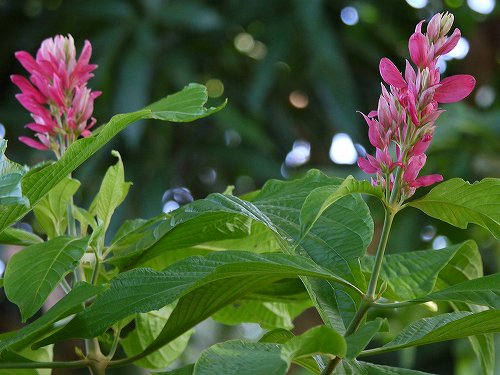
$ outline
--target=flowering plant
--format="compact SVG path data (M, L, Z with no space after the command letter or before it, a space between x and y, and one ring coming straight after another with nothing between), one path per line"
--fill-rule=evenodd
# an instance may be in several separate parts
M471 184L460 179L443 180L441 174L420 175L441 109L437 105L461 100L472 92L476 80L467 74L441 79L436 59L455 48L461 33L456 28L448 38L454 18L449 14L435 14L423 34L421 21L408 42L413 67L407 60L404 77L393 62L383 57L379 67L384 83L377 110L363 115L368 125L369 139L376 153L357 160L362 171L375 175L371 182L330 177L314 169L297 181L268 181L261 190L243 197L232 196L231 190L191 202L174 211L146 220L124 221L112 238L106 236L114 211L126 197L131 183L124 180L124 167L118 151L112 151L119 161L108 169L98 193L88 208L77 207L72 199L80 184L70 173L133 121L145 118L183 122L209 115L224 107L206 108L206 88L196 83L137 112L116 116L91 134L93 101L99 94L86 86L96 66L90 64L91 46L87 41L77 61L73 38L60 36L44 41L35 59L24 51L16 55L31 77L13 76L12 80L22 91L17 100L32 113L33 122L27 125L37 139L22 137L21 141L34 148L53 151L58 161L28 170L4 158L0 186L0 241L25 246L8 262L3 285L8 299L18 305L24 323L38 311L54 288L61 288L65 295L42 316L15 332L0 337L0 369L88 368L93 374L104 374L106 370L132 363L140 367L165 374L223 374L254 375L285 374L293 363L314 374L424 374L416 371L364 362L361 358L426 344L468 337L485 374L494 375L493 332L500 332L500 274L482 276L482 261L476 244L470 240L437 251L429 250L384 255L393 222L399 211L411 207L462 229L472 223L486 228L496 238L500 237L500 180L490 178ZM228 325L255 321L268 331L258 341L234 340L218 343L204 350L196 362L174 370L167 369L185 349L194 327L209 316ZM386 214L375 256L366 254L375 230L368 206L359 194L371 195L380 201ZM296 336L291 331L293 318L312 305L325 323ZM85 339L85 347L77 346L73 361L52 361L53 344L70 339ZM408 323L397 312L424 304L436 307L439 302L440 312ZM10 226L32 210L45 237ZM388 329L387 311L394 312L389 318L406 326L380 346L377 338ZM427 195L409 201L416 189L438 183Z

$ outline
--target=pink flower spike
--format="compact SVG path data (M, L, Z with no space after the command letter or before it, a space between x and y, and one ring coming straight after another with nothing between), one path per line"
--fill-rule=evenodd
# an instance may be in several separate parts
M409 40L409 44L408 45L411 59L417 66L421 68L425 67L428 63L429 57L429 48L427 40L423 34L417 32L412 35Z
M403 181L411 184L417 177L420 171L423 167L425 165L426 159L426 155L424 154L419 154L421 155L416 155L411 157L409 160L408 164L403 174Z
M432 135L430 134L425 134L413 147L411 150L411 155L420 155L425 153L429 146L432 139Z
M455 76L446 77L440 84L436 90L434 97L434 101L435 100L440 103L451 103L459 101L465 98L471 93L475 86L476 81L473 76L469 75L453 75Z
M407 85L401 74L397 68L394 64L390 59L384 57L380 61L379 68L381 76L386 83L397 88L401 89L406 87Z
M38 65L34 58L27 52L25 51L19 51L15 53L15 55L16 59L20 62L23 67L30 73L32 73L36 70L37 70Z
M49 148L43 144L30 138L25 136L22 136L18 138L20 142L21 142L29 146L30 147L40 150L49 150Z

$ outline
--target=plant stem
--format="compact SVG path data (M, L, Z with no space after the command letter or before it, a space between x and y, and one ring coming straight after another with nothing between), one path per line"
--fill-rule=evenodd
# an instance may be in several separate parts
M356 314L345 332L344 337L349 336L356 331L366 315L376 298L376 289L385 251L394 217L398 210L386 205L384 215L384 222L381 237L377 249L375 257L375 263L371 275L367 291L363 298ZM336 367L341 361L341 357L336 357L330 361L327 367L323 370L322 375L331 375L334 371ZM389 200L395 200L394 189Z
M88 360L84 359L85 360L71 361L64 361L42 362L28 362L24 363L16 362L9 363L9 362L4 363L0 363L0 369L31 369L54 368L83 368L88 366L89 364Z

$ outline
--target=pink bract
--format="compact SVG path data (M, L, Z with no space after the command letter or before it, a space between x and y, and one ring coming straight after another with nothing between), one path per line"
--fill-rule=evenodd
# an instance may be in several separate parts
M451 51L460 40L460 31L456 28L450 37L445 36L452 27L453 17L450 13L434 15L428 25L426 34L422 32L423 21L419 22L409 40L408 45L411 59L416 66L415 70L407 60L404 76L392 61L385 57L381 59L379 67L381 77L385 83L389 85L389 90L382 85L382 92L376 111L371 111L368 116L363 115L369 127L368 133L370 142L376 149L375 157L369 155L365 158L358 158L358 166L368 174L375 174L376 178L371 182L387 189L392 193L393 186L399 187L396 195L401 202L414 194L416 188L442 181L442 175L418 176L426 161L425 153L429 146L433 136L436 120L443 111L439 109L438 104L455 102L463 99L471 93L475 85L475 80L472 76L463 74L445 78L441 81L437 60L440 56Z
M20 141L35 149L52 150L59 157L72 142L81 136L87 136L91 134L90 129L96 121L92 116L94 99L102 93L87 88L87 83L97 66L89 63L92 51L90 41L85 41L80 57L76 60L76 51L73 38L70 34L66 37L58 35L53 38L49 38L43 41L37 53L35 58L26 51L20 51L14 54L23 67L30 73L29 80L19 75L12 75L11 80L22 92L15 97L30 112L34 122L25 126L35 132L35 139L20 136Z

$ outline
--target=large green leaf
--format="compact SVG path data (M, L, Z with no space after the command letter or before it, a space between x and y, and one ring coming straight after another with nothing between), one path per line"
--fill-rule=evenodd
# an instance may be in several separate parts
M135 319L135 329L124 339L120 342L128 357L141 352L154 341L162 329L169 317L173 309L173 305L167 305L161 309L137 315ZM152 369L156 370L165 368L182 354L186 347L191 336L194 331L190 330L179 337L148 356L135 362L135 364L143 368Z
M102 223L105 232L108 227L112 216L115 210L123 201L128 193L131 183L124 180L124 168L120 154L116 151L112 151L112 155L118 158L118 162L113 166L109 167L103 179L98 193L91 204L89 209L90 213L98 218Z
M10 160L5 156L5 151L7 147L7 140L0 139L0 205L10 205L17 204L23 206L27 206L29 203L27 199L23 195L21 184L21 179L28 169Z
M478 182L470 183L458 178L455 178L444 182L433 188L428 194L421 198L408 203L408 205L419 209L428 215L451 224L460 228L466 228L470 222L482 226L491 232L496 238L500 238L500 179L490 178L486 178Z
M257 235L262 236L262 225L274 236L275 240L271 241L269 236L265 236L261 246L252 238L253 249L259 252L266 251L268 245L274 252L278 245L283 252L307 256L362 288L366 284L359 265L359 257L363 256L371 240L373 232L373 223L366 204L359 196L347 196L337 201L327 209L307 235L301 239L300 222L300 214L303 203L311 191L319 187L340 185L342 180L328 177L318 171L312 170L304 178L288 182L272 180L265 184L260 192L251 196L249 202L230 195L213 194L205 199L196 201L173 212L168 219L146 224L111 246L114 256L108 261L125 269L146 264L153 264L152 259L161 256L168 260L169 252L181 249L185 255L190 251L183 248L195 246L198 252L200 246L208 251L214 239L218 240L215 250L224 250L224 239L234 239L225 245L234 245L236 241L252 235L253 226L247 219L260 223L260 231ZM351 291L336 283L313 280L305 280L306 285L324 320L337 330L343 331L355 314L359 296Z
M174 339L230 302L277 280L301 275L319 277L342 282L342 280L330 271L319 266L307 258L276 253L270 254L254 254L247 252L227 251L213 254L206 257L192 257L176 263L162 272L154 271L150 269L136 269L120 274L111 281L110 289L98 297L90 307L78 315L65 327L43 343L44 344L68 338L81 337L89 338L99 335L116 322L134 313L143 313L158 309L180 299L164 329L151 347L159 348Z
M2 353L6 351L18 351L33 343L38 338L50 331L54 329L53 324L71 314L73 314L83 309L83 303L106 289L105 285L96 286L84 283L77 285L65 296L59 301L41 317L8 337L0 340L0 359L2 359Z
M72 201L73 196L80 187L80 182L74 179L66 177L61 181L35 206L33 211L38 222L49 239L51 239L64 234L67 227L67 211L69 202Z
M472 248L477 249L477 245L472 241L467 241L463 243L438 250L432 250L416 251L397 254L389 254L385 256L380 275L380 279L388 284L384 297L396 300L411 300L425 295L431 292L435 287L439 274L457 253L468 252ZM374 264L374 256L365 256L362 260L361 264L364 272L369 274L373 268Z
M500 310L488 310L479 313L463 312L456 312L443 314L433 317L421 319L413 323L404 329L390 342L379 348L364 351L359 355L374 355L410 347L467 337L480 334L500 332Z
M319 326L312 329L299 336L293 337L282 344L257 342L247 342L240 340L228 341L212 346L203 352L194 367L194 375L224 374L255 375L286 374L288 369L292 362L318 354L324 354L331 357L335 356L344 357L346 350L345 338L333 330L325 326Z
M78 140L71 145L57 162L40 169L33 170L24 175L21 181L23 194L29 201L33 208L50 190L108 142L117 134L133 122L143 119L157 119L176 122L192 121L212 114L223 108L226 103L216 108L205 108L208 97L206 88L202 85L196 84L190 84L181 91L165 98L144 109L132 113L116 115L108 123L96 130L92 136ZM17 221L31 210L22 204L15 204L8 206L0 206L0 231Z
M374 196L382 201L384 197L383 190L378 186L374 186L368 181L363 180L361 181L356 180L353 176L349 176L338 186L330 186L320 187L312 191L307 197L302 207L300 215L300 220L302 236L306 235L325 211L337 201L345 196L358 193L362 193Z
M7 265L5 273L5 292L8 298L19 306L23 322L37 312L48 296L66 274L75 268L86 251L89 238L77 239L65 236L61 236L46 242L29 246L13 255Z
M9 227L4 230L4 231L0 233L0 243L5 244L23 246L28 246L34 244L43 242L43 239L29 230L24 230L23 228Z

